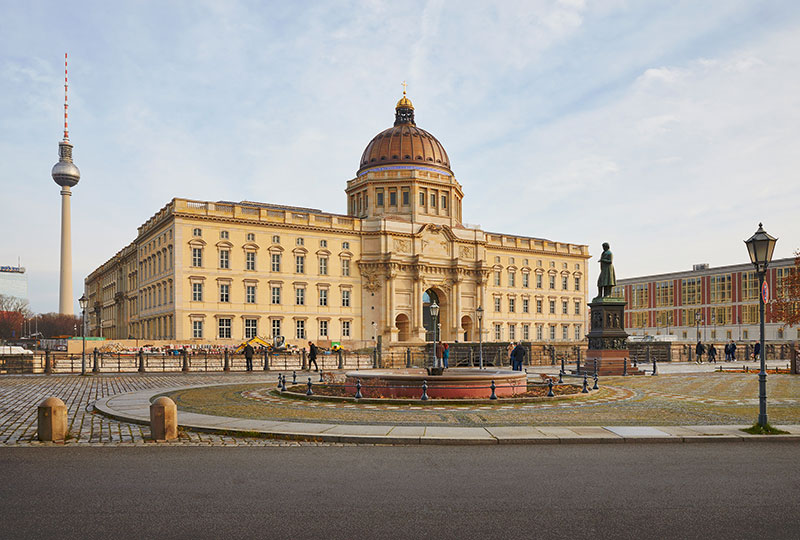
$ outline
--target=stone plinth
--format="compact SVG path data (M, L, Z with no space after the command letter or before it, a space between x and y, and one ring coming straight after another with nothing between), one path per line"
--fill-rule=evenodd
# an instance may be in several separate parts
M611 297L598 297L588 304L591 308L590 329L588 336L588 348L584 363L581 368L581 373L594 373L596 363L598 375L622 375L625 371L625 359L628 359L627 374L631 375L644 373L636 369L632 368L627 343L628 335L624 327L624 316L626 303L624 299Z
M167 397L163 396L156 399L150 406L150 415L151 435L154 440L161 441L172 440L178 438L177 429L177 410L175 402Z
M62 400L56 397L49 397L42 401L38 406L38 439L41 441L65 441L67 433L67 410L66 406Z

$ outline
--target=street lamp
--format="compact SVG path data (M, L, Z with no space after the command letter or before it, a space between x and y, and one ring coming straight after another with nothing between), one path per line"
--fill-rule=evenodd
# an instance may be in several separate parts
M84 293L79 299L79 303L81 310L81 325L82 347L81 370L81 375L86 375L85 366L85 313L88 302L88 298L87 300Z
M429 307L431 316L435 320L433 321L434 341L433 353L434 359L434 368L438 367L438 361L436 353L438 342L438 337L437 333L438 323L439 306L434 300Z
M699 326L700 321L702 317L699 311L695 311L694 317L695 315L696 329L696 335L697 341L700 341Z
M479 367L482 371L483 367L482 342L482 331L483 309L480 305L476 310L476 315L478 320L479 326Z
M762 428L767 426L766 397L765 343L765 297L769 290L765 288L765 273L771 259L777 239L766 233L763 229L763 225L759 222L759 228L753 236L745 241L752 264L755 266L759 279L760 342L759 402L759 410L758 423Z

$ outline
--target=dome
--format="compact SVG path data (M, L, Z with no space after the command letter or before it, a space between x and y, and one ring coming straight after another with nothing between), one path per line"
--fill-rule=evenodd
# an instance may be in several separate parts
M405 95L396 105L396 116L394 126L387 129L376 135L366 147L361 157L359 172L372 167L393 164L411 164L441 168L451 173L449 159L443 146L432 134L416 126L414 119L414 108L412 102Z

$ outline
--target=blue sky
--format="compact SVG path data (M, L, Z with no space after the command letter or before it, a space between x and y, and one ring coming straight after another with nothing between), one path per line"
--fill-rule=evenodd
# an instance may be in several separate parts
M798 159L800 126L800 3L789 1L467 1L389 2L369 0L333 2L16 2L5 5L0 25L0 155L3 159L0 264L21 263L28 268L31 308L40 312L57 310L60 200L50 174L61 136L64 51L70 56L70 136L82 177L72 196L74 289L79 297L84 277L134 238L137 227L175 196L207 200L256 200L345 212L344 183L355 175L361 153L371 138L393 122L393 109L406 79L418 124L443 142L465 194L463 218L488 230L588 244L595 260L603 241L611 242L619 277L690 269L693 263L732 264L747 260L743 243L761 220L778 241L775 257L787 257L800 246Z

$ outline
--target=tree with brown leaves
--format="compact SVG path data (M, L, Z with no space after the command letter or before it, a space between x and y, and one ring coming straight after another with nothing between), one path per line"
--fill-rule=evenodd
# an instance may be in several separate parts
M776 320L783 322L787 326L792 326L800 324L800 249L795 254L795 263L788 276L784 281L782 290L776 292L776 298L773 302L774 316Z

